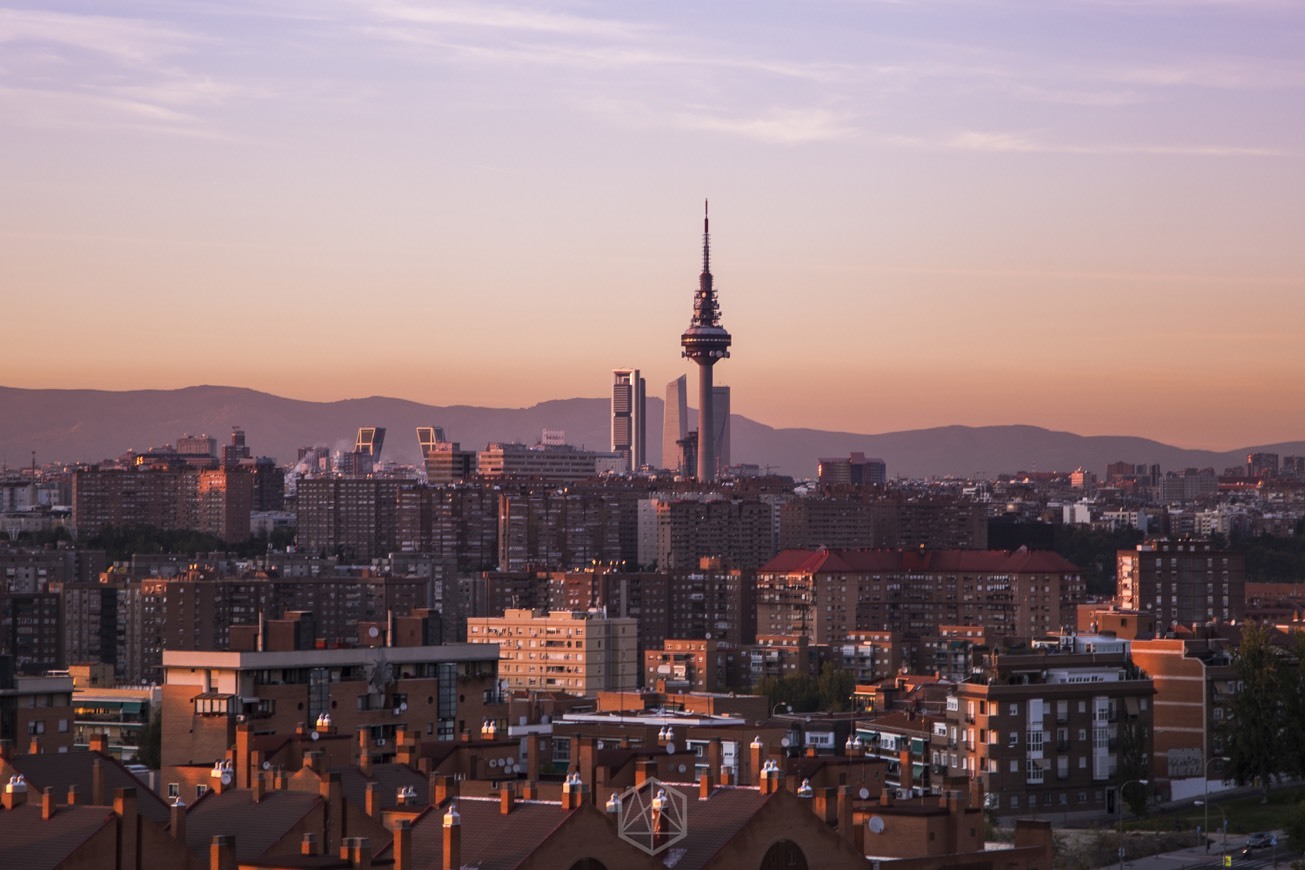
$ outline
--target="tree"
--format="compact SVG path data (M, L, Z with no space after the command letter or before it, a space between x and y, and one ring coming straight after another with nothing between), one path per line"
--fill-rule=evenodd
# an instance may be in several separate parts
M1298 852L1305 852L1305 801L1297 803L1290 813L1284 825L1284 830L1290 842L1290 848Z
M142 729L138 739L138 749L136 755L136 761L153 770L158 770L162 767L161 758L162 728L161 711L155 711Z
M1305 777L1305 729L1298 726L1305 721L1305 632L1296 631L1292 634L1294 661L1284 662L1281 667L1281 696L1282 722L1297 724L1293 727L1284 727L1281 760L1280 764L1283 771L1296 778ZM1302 850L1305 851L1305 840L1301 840Z
M1139 720L1131 717L1121 719L1119 726L1120 747L1118 776L1121 782L1135 781L1131 788L1125 789L1121 797L1133 816L1140 816L1145 812L1148 800L1149 787L1136 782L1147 778L1149 769L1146 726Z
M832 662L826 662L817 681L820 709L832 712L845 712L851 709L851 697L855 689L855 678L850 671L838 667Z
M1283 660L1272 640L1272 628L1248 621L1243 627L1242 639L1233 659L1240 686L1233 698L1223 725L1222 734L1224 751L1230 760L1227 765L1228 775L1240 785L1257 784L1262 790L1262 803L1267 801L1272 778L1283 770L1287 728L1284 719L1283 693L1285 688Z

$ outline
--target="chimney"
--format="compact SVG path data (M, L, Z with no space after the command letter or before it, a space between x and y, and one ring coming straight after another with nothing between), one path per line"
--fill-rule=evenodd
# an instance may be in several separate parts
M211 842L209 866L210 870L237 870L237 861L235 849L235 837L231 835L214 835Z
M562 788L562 806L565 811L578 810L583 803L587 789L578 771L570 774L564 782Z
M760 790L763 795L769 795L779 791L783 784L783 773L774 759L766 761L760 772Z
M887 807L893 805L893 793L891 788L885 785L881 793L879 805Z
M0 760L9 761L14 757L14 745L12 740L8 738L0 739Z
M749 766L746 777L741 777L743 784L760 785L760 772L765 762L765 745L758 734L749 746Z
M456 800L459 795L459 783L453 775L431 774L429 779L432 798L432 803L441 807L445 802L451 799Z
M720 770L720 784L723 786L732 786L734 783L734 774L732 768L726 765L721 765Z
M308 768L320 774L326 772L325 753L317 750L303 753L303 765Z
M442 870L458 870L462 867L461 854L461 820L455 803L450 804L448 811L443 815L443 855Z
M527 781L522 788L522 799L527 801L539 799L538 784L534 781Z
M42 793L42 819L47 821L55 815L56 811L56 805L53 787L45 787Z
M99 757L95 757L92 766L92 774L91 805L98 806L105 806L107 803L105 792L105 778L102 761Z
M302 837L300 855L313 856L318 855L318 842L316 834L311 832L305 832Z
M412 870L412 843L411 822L407 819L396 819L393 824L393 842L392 846L393 864L393 870Z
M532 732L527 735L527 779L531 781L538 781L539 777L540 763L540 737L538 733Z
M372 769L371 744L370 729L366 727L359 727L357 731L358 751L358 766L364 776L370 777Z
M264 773L261 769L257 769L252 772L250 788L251 788L251 798L254 803L261 803L265 795L265 778Z
M29 742L28 755L37 755L41 754L41 743L39 737L33 736Z
M721 769L723 764L723 748L721 739L718 737L712 737L708 743L706 749L706 761L708 770L714 778Z
M578 770L582 781L596 788L600 785L597 774L597 757L596 738L590 737L584 737L579 740L579 765Z
M813 789L812 804L812 810L821 821L827 825L832 825L837 821L838 805L836 796L837 792L835 788L829 787L822 787Z
M711 772L705 772L699 776L699 799L704 800L709 799L714 789Z
M118 853L123 866L133 867L138 865L141 850L137 792L134 787L115 789L114 811L119 820Z
M22 775L11 776L3 791L3 805L5 809L12 810L26 803L27 785Z
M914 773L912 758L909 748L900 751L899 756L900 772L899 779L901 788L908 791L912 790L914 785L913 777Z
M178 797L170 808L170 824L169 831L172 837L184 846L186 842L186 805Z
M853 822L853 791L851 785L838 786L837 801L838 834L847 843L854 844L856 832Z
M109 750L109 742L107 733L100 732L89 735L88 746L89 751L104 754L108 754Z
M234 787L234 764L229 760L217 761L209 773L210 782L209 787L219 795Z
M635 786L641 785L648 779L656 776L657 770L657 762L655 758L649 758L636 760L635 773Z
M345 816L346 810L340 774L333 772L323 773L319 786L319 793L326 804L326 829L322 846L323 854L329 855L334 852L345 830Z
M70 784L68 788L66 803L70 806L77 806L81 801L79 800L80 796L76 784Z
M515 799L515 794L513 789L510 784L504 784L500 790L500 809L501 815L509 815L513 810Z
M236 785L241 788L249 788L253 761L250 750L252 731L250 723L246 721L237 724L235 734L235 755Z
M369 839L365 837L351 837L345 839L340 851L340 858L349 861L353 870L372 870L372 852Z
M366 784L365 789L364 804L365 812L370 818L379 819L381 816L381 812L379 788L379 784L373 781Z

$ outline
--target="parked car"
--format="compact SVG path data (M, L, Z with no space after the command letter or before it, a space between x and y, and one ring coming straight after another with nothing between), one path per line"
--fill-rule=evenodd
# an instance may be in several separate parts
M1243 855L1250 855L1254 850L1268 848L1273 844L1274 837L1273 834L1265 832L1258 832L1249 836L1242 852Z

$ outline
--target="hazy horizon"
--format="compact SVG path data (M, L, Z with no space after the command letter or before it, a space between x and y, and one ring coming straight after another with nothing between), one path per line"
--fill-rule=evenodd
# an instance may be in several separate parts
M128 390L224 383L317 402L377 394L437 405L524 407L563 396L606 396L613 367L639 367L653 397L687 368L679 349L700 264L702 198L712 199L713 272L734 355L715 368L738 414L772 425L876 434L941 426L1026 424L1085 435L1133 435L1185 447L1221 450L1305 439L1305 336L1304 139L1305 10L1286 0L946 0L684 5L455 3L379 0L162 5L143 1L0 3L0 137L0 272L8 330L0 348L0 379L15 387Z

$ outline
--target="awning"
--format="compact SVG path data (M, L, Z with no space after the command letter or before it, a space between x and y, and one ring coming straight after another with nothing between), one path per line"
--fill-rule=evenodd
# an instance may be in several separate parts
M864 742L873 742L879 740L879 734L877 731L858 729L857 734L858 738Z
M1140 712L1140 707L1139 698L1130 696L1124 698L1126 712L1132 716L1138 715Z
M910 747L912 754L923 754L925 750L925 740L922 738L911 738Z

